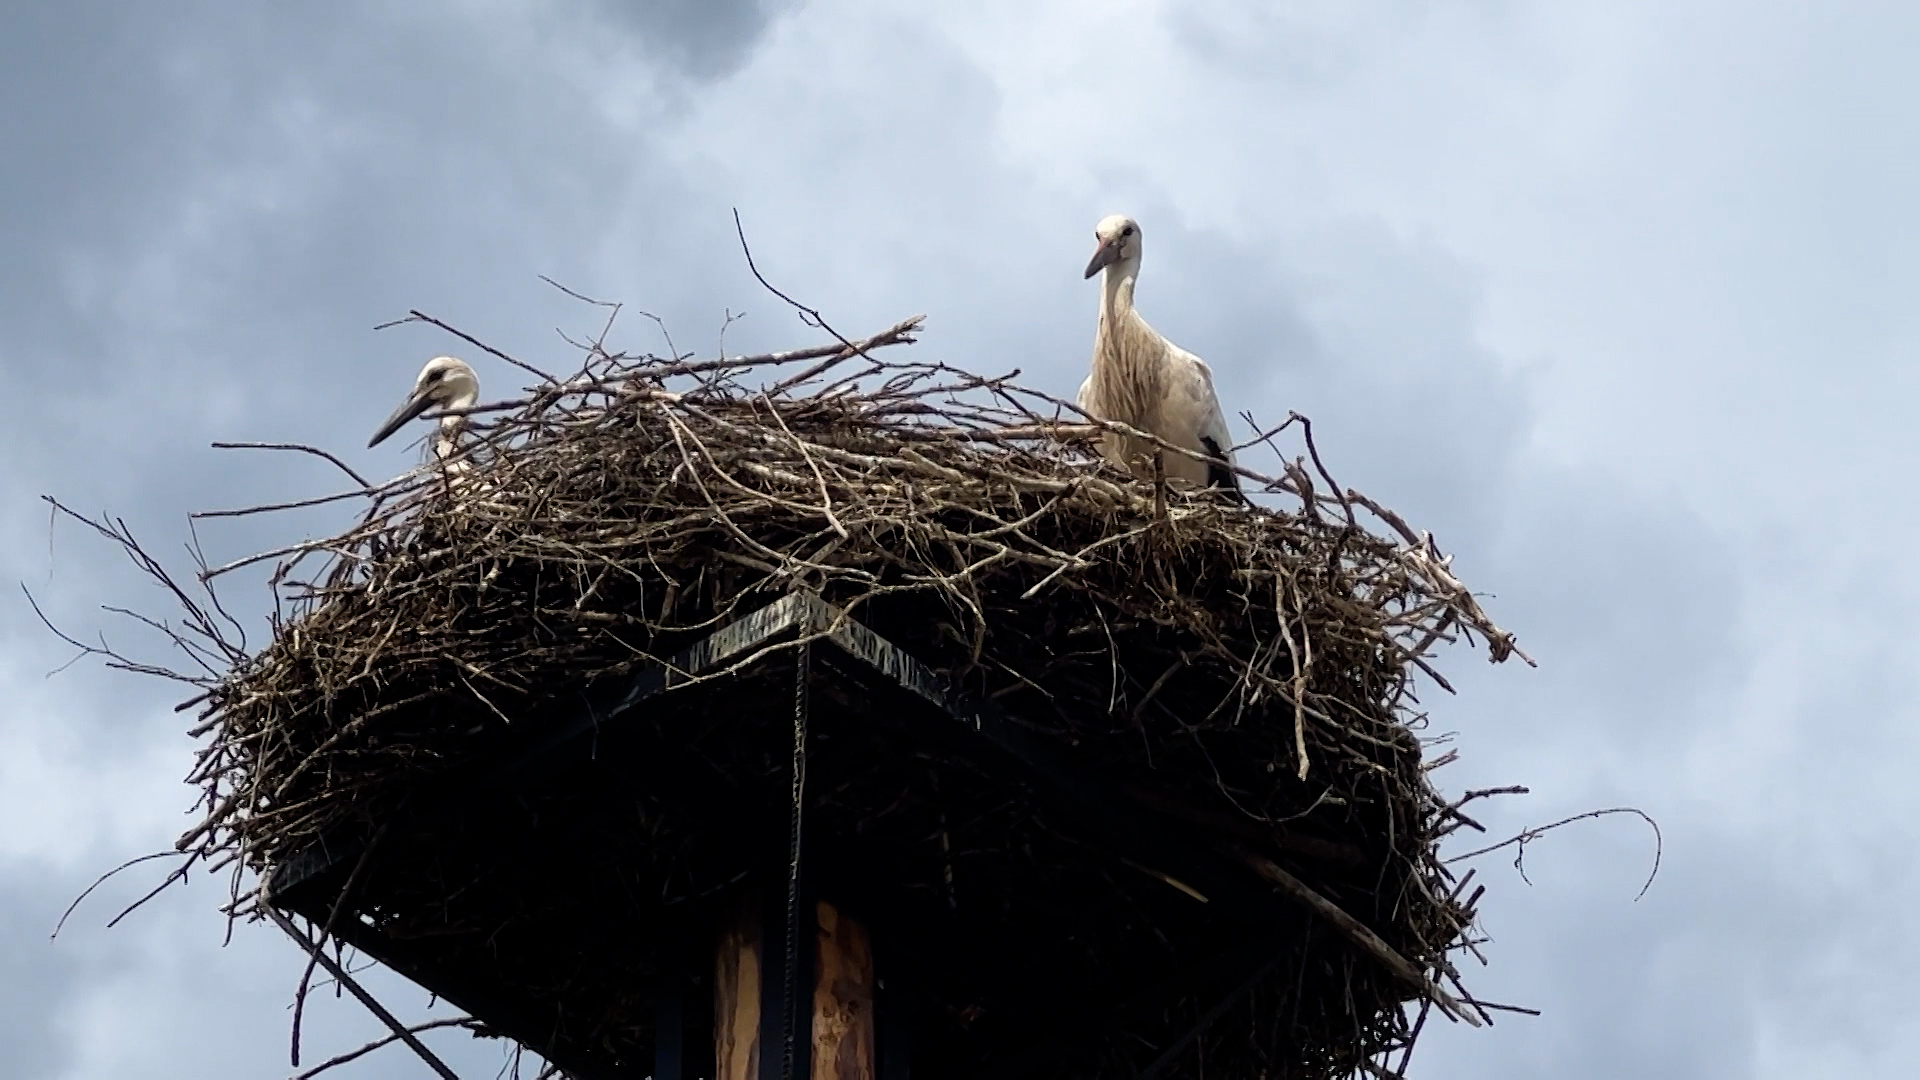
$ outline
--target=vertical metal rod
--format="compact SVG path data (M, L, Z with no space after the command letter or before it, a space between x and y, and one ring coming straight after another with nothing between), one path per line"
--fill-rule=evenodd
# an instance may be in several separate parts
M882 927L880 932L875 934L874 960L880 983L876 993L876 1028L879 1080L909 1080L912 1027L907 1002L908 981L887 945L887 938Z
M804 887L803 854L803 829L808 727L808 684L810 676L810 646L804 642L795 649L794 721L790 782L790 817L786 851L785 890L768 908L763 956L763 992L761 1076L764 1080L807 1080L811 1070L812 1000L810 973L815 920ZM775 970L776 955L782 966Z
M653 1080L685 1080L685 1019L688 984L685 961L676 942L668 942L662 950L655 1010L655 1036Z
M810 674L810 644L803 641L798 647L796 660L788 879L787 883L784 987L786 1011L782 1056L782 1080L796 1080L795 1061L802 1020L811 1017L811 994L802 994L799 969L801 953L801 892L800 888L807 731L808 727L808 682Z

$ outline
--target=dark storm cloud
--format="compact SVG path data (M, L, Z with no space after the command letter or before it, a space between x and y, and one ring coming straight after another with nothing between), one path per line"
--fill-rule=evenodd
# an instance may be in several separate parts
M113 496L138 521L143 497L177 508L183 498L241 494L298 466L206 452L205 440L272 430L284 437L336 441L346 418L368 427L410 380L421 356L452 344L409 328L376 337L367 328L416 304L514 348L554 351L553 326L580 327L587 313L536 283L537 272L577 283L619 201L653 187L656 201L672 202L678 183L609 131L583 81L567 82L536 54L507 57L472 23L407 21L365 6L354 16L272 18L216 6L130 14L71 26L38 10L7 40L16 53L5 74L7 99L40 103L15 112L14 141L39 168L10 170L0 182L0 214L13 248L0 365L51 426L10 425L15 476L35 475L82 504ZM655 29L664 42L700 32L703 22L687 11ZM737 11L723 19L729 40L750 39L765 24ZM532 320L488 321L501 309L537 312ZM147 470L172 473L164 489L146 482ZM674 237L663 229L652 244L671 251ZM394 465L391 447L371 459Z
M29 499L45 490L90 510L109 503L144 532L160 521L176 529L181 505L209 505L291 473L333 483L308 467L207 451L209 438L245 438L264 412L279 430L311 436L349 399L375 416L384 402L359 385L405 387L419 344L375 346L365 329L421 281L482 300L508 270L450 252L480 236L515 254L512 275L522 281L537 220L500 225L485 206L508 200L513 146L523 153L568 154L583 179L610 171L537 119L528 95L464 63L459 33L402 37L349 19L271 22L218 6L180 9L128 8L118 17L65 24L38 8L9 34L6 99L37 102L10 114L30 169L10 168L0 180L0 214L13 251L0 358L13 401L33 403L1 435L10 453L7 515L19 536L40 530ZM73 591L52 591L54 610L73 610ZM105 588L127 587L109 559ZM79 553L80 565L98 562L99 550ZM68 575L83 597L87 575Z
M708 78L724 75L745 62L773 17L802 7L802 0L658 0L637 5L616 0L583 0L600 19L633 35L649 51L691 75Z
M209 451L210 439L308 440L346 450L375 475L392 475L411 460L397 446L357 450L425 357L454 345L413 328L374 336L368 327L418 304L517 348L553 348L552 326L581 327L580 308L537 283L537 272L577 281L621 198L674 182L651 175L598 113L587 80L567 80L561 61L490 37L486 23L367 6L278 13L221 5L99 8L11 8L0 26L0 113L7 162L0 174L0 376L13 410L0 435L7 462L1 509L9 576L25 578L63 627L157 658L152 639L94 606L156 597L110 547L64 524L49 538L39 492L122 516L177 570L192 570L180 551L184 511L338 488L341 479L309 461ZM142 1065L143 1075L202 1075L224 1060L247 1072L273 1060L290 964L270 936L242 927L232 957L277 957L281 963L209 980L198 965L139 957L148 942L177 941L184 952L218 950L222 927L197 917L179 937L181 905L211 910L213 890L168 895L109 937L85 920L54 944L42 939L61 905L95 873L130 855L166 847L186 824L189 791L154 806L149 825L107 838L77 801L41 813L80 813L41 825L69 838L58 871L34 870L46 888L0 895L7 961L0 984L8 1076L55 1075L62 1067L114 1069L139 1040L176 1049ZM0 733L23 748L40 728L64 732L46 768L110 776L165 744L164 772L183 777L190 759L170 705L183 694L151 681L76 668L52 682L53 712L10 711ZM338 522L312 516L202 530L215 561ZM125 1030L80 1031L81 991L111 993L110 971L126 968L165 994L120 1002ZM20 670L49 671L65 657L17 600L0 608L0 626ZM219 1047L191 1047L191 1026L218 1012L262 1019ZM314 1046L351 1045L366 1037L357 1012L344 1030L316 1030ZM230 591L237 613L256 629L264 592ZM497 1068L497 1051L467 1049L462 1069ZM366 1076L411 1075L404 1060L369 1065ZM0 858L8 881L36 864ZM103 950L122 958L104 967L87 959ZM717 55L710 42L693 50L703 64Z
M29 6L12 13L0 43L0 99L14 104L0 118L9 165L0 176L0 233L16 253L0 270L0 312L7 328L3 362L16 384L59 395L99 394L72 376L139 362L113 332L112 294L144 285L184 323L217 306L225 338L205 359L253 392L276 364L294 375L272 380L284 396L350 384L334 359L379 348L359 332L400 303L485 310L498 305L501 289L525 290L534 270L577 271L594 222L608 218L615 198L654 182L633 145L621 145L595 110L589 77L567 81L535 52L502 49L478 22L362 4L275 14L217 4L126 8ZM770 13L753 3L671 4L636 7L582 2L576 9L643 30L650 46L702 67L738 61L765 30ZM125 326L164 348L166 326ZM325 378L309 362L324 357Z

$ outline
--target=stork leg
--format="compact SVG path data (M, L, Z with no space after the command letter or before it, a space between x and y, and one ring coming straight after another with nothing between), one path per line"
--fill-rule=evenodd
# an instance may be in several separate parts
M1154 515L1156 519L1164 519L1167 515L1167 479L1165 471L1165 462L1163 452L1156 449L1151 456L1154 498Z

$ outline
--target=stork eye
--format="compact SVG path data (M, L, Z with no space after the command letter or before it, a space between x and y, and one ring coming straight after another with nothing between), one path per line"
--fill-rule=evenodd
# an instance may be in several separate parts
M1132 225L1125 225L1120 232L1123 237L1133 236L1135 230Z

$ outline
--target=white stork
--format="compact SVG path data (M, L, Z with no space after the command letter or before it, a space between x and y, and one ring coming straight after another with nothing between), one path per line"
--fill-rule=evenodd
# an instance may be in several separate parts
M1142 256L1142 233L1137 223L1122 214L1103 218L1094 229L1098 245L1084 275L1089 278L1104 270L1098 322L1090 373L1078 391L1077 405L1092 416L1122 423L1154 435L1168 443L1234 464L1230 437L1206 362L1157 333L1134 309L1134 294ZM1162 451L1136 438L1109 433L1102 440L1102 454L1112 461L1134 469L1137 458L1150 463L1156 454L1162 457L1166 477L1186 484L1219 487L1242 500L1237 476L1228 467Z
M409 396L379 428L368 443L369 449L387 439L406 423L435 407L454 410L470 408L477 403L479 390L477 376L473 369L462 360L448 356L438 356L429 361L422 369ZM458 434L466 425L465 416L443 416L431 448L436 460L444 461L456 451Z

